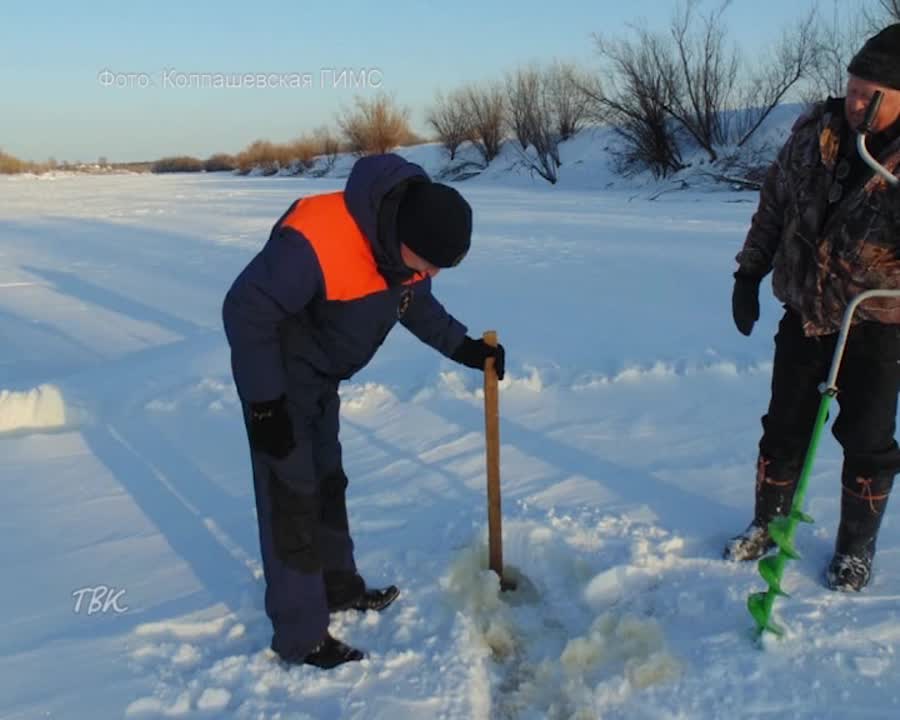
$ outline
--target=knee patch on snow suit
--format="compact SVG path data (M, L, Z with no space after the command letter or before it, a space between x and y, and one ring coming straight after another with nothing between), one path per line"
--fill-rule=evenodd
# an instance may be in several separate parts
M272 530L275 551L280 560L287 566L304 573L313 573L321 570L322 565L319 538L319 520L320 508L318 498L314 495L304 495L293 492L273 476L270 480L271 512Z
M323 524L331 528L342 530L347 530L349 526L346 505L346 489L348 485L348 479L343 470L339 468L323 478L321 485L322 506L321 511L321 520Z

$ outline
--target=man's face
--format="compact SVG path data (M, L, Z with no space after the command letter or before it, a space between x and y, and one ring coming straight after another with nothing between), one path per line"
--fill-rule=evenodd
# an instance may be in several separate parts
M407 267L417 272L426 274L434 278L440 271L438 267L433 265L415 253L401 242L400 247L401 256L402 260Z
M900 119L900 91L851 75L848 76L845 105L845 115L851 126L855 129L863 122L866 110L875 92L882 91L883 97L880 108L871 128L871 132L876 134L890 127Z

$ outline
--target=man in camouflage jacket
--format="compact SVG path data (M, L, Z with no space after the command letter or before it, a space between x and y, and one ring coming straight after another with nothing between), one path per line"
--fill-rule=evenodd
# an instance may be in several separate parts
M865 290L880 288L900 289L900 192L875 173L857 154L855 133L876 90L884 96L867 145L872 153L891 173L900 169L900 24L895 24L870 39L850 63L846 99L828 99L800 118L765 179L759 205L738 260L732 303L735 324L747 336L759 316L758 292L761 280L772 270L773 291L786 309L777 334L770 406L764 418L757 469L755 515L750 527L726 546L725 557L736 560L756 559L774 546L766 526L774 516L788 514L819 404L818 385L826 379L844 311L852 299ZM843 448L841 519L834 556L826 571L826 581L832 589L859 590L869 582L877 535L900 459L895 431L900 369L900 300L877 299L866 302L856 314L838 381L840 412L832 430Z

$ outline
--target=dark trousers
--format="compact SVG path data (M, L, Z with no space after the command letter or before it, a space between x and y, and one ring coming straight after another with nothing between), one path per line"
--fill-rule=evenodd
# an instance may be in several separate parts
M302 658L324 637L329 621L325 579L329 575L356 576L356 569L347 519L345 492L347 480L342 468L339 433L339 398L336 386L306 388L300 397L288 398L297 449L281 461L251 449L260 544L266 585L265 608L273 627L272 649L283 657Z
M866 322L851 328L837 384L840 411L831 430L844 449L844 470L846 474L868 477L879 475L893 477L900 469L900 455L895 437L895 430L900 382L900 326ZM764 431L760 444L760 454L790 474L799 475L810 439L821 397L818 388L827 378L838 335L804 337L799 315L789 309L781 320L775 340L776 345L770 406L762 421Z

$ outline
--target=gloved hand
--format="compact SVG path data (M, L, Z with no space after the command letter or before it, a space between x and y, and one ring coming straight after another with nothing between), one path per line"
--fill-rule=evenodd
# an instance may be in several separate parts
M760 316L759 295L760 278L744 275L739 271L734 274L735 280L732 297L732 311L734 322L739 332L746 336L750 335L754 325Z
M253 449L267 454L277 459L285 459L295 447L292 422L286 406L286 396L282 395L274 400L250 404L250 442Z
M505 373L505 348L499 344L495 347L489 345L482 340L475 340L466 336L460 346L451 357L454 361L471 368L484 370L486 361L489 357L493 357L495 361L495 369L499 380L503 380Z

